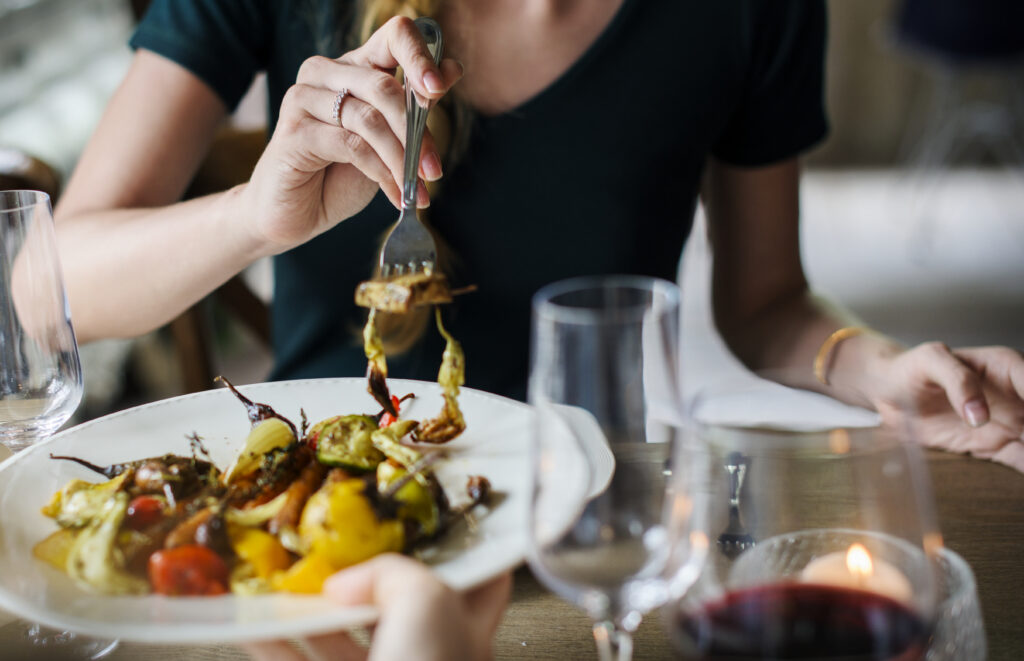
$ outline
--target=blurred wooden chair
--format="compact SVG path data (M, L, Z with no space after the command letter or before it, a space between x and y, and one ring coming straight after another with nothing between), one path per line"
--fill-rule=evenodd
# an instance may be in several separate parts
M218 305L246 328L263 346L270 346L269 306L252 291L241 275L236 275L215 291L206 299L188 309L171 322L169 326L182 370L182 387L185 392L195 392L212 388L215 375L214 338L211 316L211 305ZM264 130L242 130L226 127L218 133L205 159L185 195L187 199L225 190L248 180L256 163L264 148L266 139Z
M0 190L38 190L46 193L51 197L51 202L55 203L61 189L62 179L57 169L45 161L18 148L0 146Z

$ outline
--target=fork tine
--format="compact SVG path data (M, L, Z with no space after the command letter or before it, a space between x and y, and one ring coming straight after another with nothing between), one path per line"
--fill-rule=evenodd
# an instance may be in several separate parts
M406 84L406 149L404 167L404 180L401 211L398 220L385 241L380 254L380 274L384 279L422 272L430 274L433 270L436 258L436 245L430 233L419 220L416 209L416 198L418 178L418 163L425 123L429 107L420 106L410 85ZM443 36L437 23L429 18L420 17L415 21L433 56L435 64L440 64L443 52Z
M433 261L424 259L418 261L414 260L404 264L399 262L395 263L386 262L381 264L380 273L382 278L387 279L404 275L418 273L432 274L434 267Z

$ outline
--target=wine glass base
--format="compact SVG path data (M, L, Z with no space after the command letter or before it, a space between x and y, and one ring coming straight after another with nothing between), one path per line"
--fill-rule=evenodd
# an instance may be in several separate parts
M0 641L2 641L3 659L58 659L72 661L91 661L106 658L119 647L119 640L93 638L72 632L55 630L33 623L16 621L0 628Z
M0 427L0 444L4 445L10 452L15 454L42 440L49 438L63 423L62 419L56 420L46 420L20 425L16 429Z

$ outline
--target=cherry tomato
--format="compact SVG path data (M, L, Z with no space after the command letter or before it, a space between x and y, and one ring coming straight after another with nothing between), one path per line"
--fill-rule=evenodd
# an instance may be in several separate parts
M398 419L387 412L384 412L380 420L379 427L386 427L394 423ZM391 397L391 402L396 412L399 411L401 401L397 396L393 395Z
M135 497L129 504L126 512L125 525L134 530L142 530L159 521L163 516L163 504L160 499L147 495Z
M202 545L193 544L157 551L150 556L148 566L149 581L156 593L167 595L215 595L228 593L228 569L226 563L216 552Z

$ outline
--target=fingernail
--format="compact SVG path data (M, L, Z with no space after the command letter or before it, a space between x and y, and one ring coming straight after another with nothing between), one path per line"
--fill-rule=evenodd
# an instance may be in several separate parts
M430 206L430 201L429 194L423 182L419 180L417 188L417 208L425 208Z
M432 93L443 93L445 90L443 81L438 74L432 71L429 71L423 75L423 82L426 89Z
M443 173L440 161L436 153L432 152L423 157L421 164L425 177L429 181L435 181L441 178Z
M984 403L978 400L973 400L965 404L964 409L964 414L968 424L972 427L980 427L988 421L987 409Z

